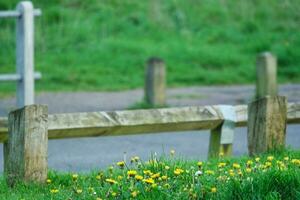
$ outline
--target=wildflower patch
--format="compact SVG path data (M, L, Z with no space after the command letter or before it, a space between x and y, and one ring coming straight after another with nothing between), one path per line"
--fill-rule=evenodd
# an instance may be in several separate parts
M68 174L64 174L56 172L50 172L45 185L26 185L18 184L15 188L11 189L8 187L2 177L0 184L0 199L85 199L89 200L112 199L240 199L299 199L300 189L300 151L287 151L270 155L263 155L259 157L245 157L238 159L221 158L217 160L203 161L189 161L176 158L174 150L169 157L157 158L153 158L147 161L142 161L138 156L131 158L127 163L125 160L114 163L113 165L104 170L87 174L80 174L74 173Z

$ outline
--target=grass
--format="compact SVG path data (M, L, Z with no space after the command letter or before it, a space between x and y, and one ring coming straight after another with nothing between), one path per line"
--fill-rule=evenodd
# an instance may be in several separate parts
M106 0L102 1L92 0L63 0L43 1L33 0L35 6L42 9L43 15L36 18L36 70L41 71L43 75L43 79L37 82L37 91L119 90L143 87L144 79L144 63L150 56L158 56L165 60L168 73L167 82L170 87L197 85L224 84L246 84L254 82L255 74L255 57L257 53L264 51L270 51L278 56L279 68L278 76L281 83L300 81L300 48L299 13L300 5L298 0L287 0L281 1L273 0L257 1L259 0L239 1L204 0L170 0L164 1L152 0L148 1L132 0ZM15 66L15 30L14 19L2 19L0 23L0 73L14 72ZM0 10L14 9L18 0L1 0L0 5ZM0 89L3 93L14 91L14 84L0 84Z
M0 199L5 199L9 200L14 199L70 199L74 200L79 199L95 200L106 199L220 199L224 200L241 199L246 200L250 199L263 200L274 200L281 199L290 200L300 199L300 151L287 150L262 155L258 157L224 158L217 159L204 162L193 160L180 159L174 156L175 152L171 150L171 155L158 158L154 155L149 161L143 162L136 156L131 158L131 162L127 162L121 161L104 170L100 170L85 174L50 172L47 181L44 185L24 184L19 183L12 189L8 187L2 177L0 181Z

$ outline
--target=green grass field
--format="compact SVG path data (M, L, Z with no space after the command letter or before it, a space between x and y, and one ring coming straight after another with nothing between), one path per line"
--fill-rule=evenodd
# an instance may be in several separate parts
M204 162L193 160L177 159L172 151L170 155L159 158L153 156L149 161L143 162L136 156L131 158L131 162L120 161L107 169L84 174L51 172L49 174L48 179L44 185L26 184L18 184L12 189L8 187L3 178L0 178L0 199L4 199L8 200L19 199L29 200L36 199L52 200L59 199L77 200L82 199L89 200L112 199L202 199L231 200L235 199L252 200L277 200L281 199L288 200L293 200L300 199L300 151L287 150L263 155L258 157L226 158Z
M255 58L258 52L271 51L279 57L279 82L300 82L300 31L299 27L300 15L299 11L300 5L299 0L266 0L262 1L256 0L229 1L225 0L169 0L165 1L153 0L146 1L134 0L105 0L101 1L93 0L62 0L42 1L34 0L35 7L42 8L43 16L36 18L36 69L42 72L44 78L36 84L38 91L117 90L143 87L144 79L144 63L150 56L157 56L163 58L167 65L168 76L167 81L170 87L194 85L227 84L241 84L254 83L255 75ZM13 19L0 19L0 73L13 72L15 67L15 27ZM1 10L13 9L19 0L1 0L0 5ZM13 91L15 84L6 84L0 83L1 92Z

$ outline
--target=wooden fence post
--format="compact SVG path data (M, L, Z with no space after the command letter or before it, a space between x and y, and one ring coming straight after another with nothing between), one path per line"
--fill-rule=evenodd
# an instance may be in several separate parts
M281 96L277 96L273 97L268 96L257 100L253 102L248 105L248 146L249 154L253 155L268 151L268 150L284 146L285 144L286 129L287 115L287 101L286 97Z
M219 110L220 110L224 119L224 122L220 125L214 129L211 130L210 137L209 147L208 158L215 158L220 156L221 154L225 156L229 156L232 155L232 145L234 137L234 133L236 117L235 110L233 106L219 106Z
M166 104L165 95L165 75L166 73L164 61L158 58L150 58L147 62L145 78L145 99L147 103L153 106L162 106Z
M16 37L16 42L17 48L16 52L17 66L17 73L20 74L21 79L17 82L17 106L22 107L25 105L29 105L34 103L34 43L34 11L32 3L29 1L22 1L17 6L17 11L19 11L21 15L17 18Z
M28 182L34 182L45 183L47 176L47 159L48 137L48 129L47 125L48 117L48 108L44 105L30 105L14 111L9 114L8 122L9 120L8 128L9 134L8 139L8 143L5 149L6 154L5 159L5 168L7 183L12 186L19 181Z
M257 77L256 86L256 98L258 99L269 95L270 96L276 96L277 94L277 64L276 57L271 54L272 53L266 52L261 54L260 53L257 57L256 66L256 79Z

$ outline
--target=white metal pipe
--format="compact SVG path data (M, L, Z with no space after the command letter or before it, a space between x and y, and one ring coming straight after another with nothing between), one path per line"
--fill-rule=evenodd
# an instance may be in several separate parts
M16 10L11 10L13 11L0 11L0 18L4 18L15 17L20 17L21 13L20 12ZM42 12L40 9L35 9L33 12L34 16L40 16Z
M17 74L1 74L0 77L0 82L7 81L21 81L22 77L21 79L21 75ZM41 79L42 76L40 72L35 72L34 75L34 79Z

